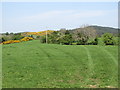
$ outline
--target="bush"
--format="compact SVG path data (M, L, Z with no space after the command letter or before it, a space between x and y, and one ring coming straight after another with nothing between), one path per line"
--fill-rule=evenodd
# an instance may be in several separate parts
M14 35L12 38L12 40L19 40L23 38L24 38L24 36L18 35Z
M86 45L89 38L86 36L83 37L82 36L80 40L77 40L77 45Z
M2 42L10 40L10 37L8 36L3 36L1 39Z
M41 43L46 43L46 37L44 36L42 36L40 40Z
M98 45L98 38L95 38L95 39L89 42L88 45Z
M26 41L33 40L33 38L31 37L23 37L25 38L21 39L21 41Z
M113 39L114 43L114 45L119 45L119 42L118 37L114 37Z
M19 40L10 40L2 42L2 44L9 44L14 43L18 43L22 41L26 41L33 40L33 38L29 37L24 37L23 39Z
M6 41L3 37L0 39L0 43L4 42L5 41Z
M59 39L59 43L67 45L72 45L73 41L72 35L70 34L68 34Z
M19 40L7 40L9 41L5 41L1 44L8 44L15 43L19 43L21 41Z
M113 34L111 33L106 33L102 35L103 41L105 44L106 45L114 45L114 43Z

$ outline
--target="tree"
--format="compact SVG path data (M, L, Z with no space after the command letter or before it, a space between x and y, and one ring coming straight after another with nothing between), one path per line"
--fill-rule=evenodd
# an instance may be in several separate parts
M67 45L71 45L73 41L72 35L71 34L67 34L69 35L66 35L59 39L60 43Z
M78 44L76 45L83 45L87 44L87 42L89 38L88 36L81 32L78 32L76 31L73 36L73 40Z
M65 35L69 35L70 34L69 30L66 30Z
M97 45L98 43L98 38L96 37L95 39L91 40L86 44L90 45Z
M15 34L11 32L10 35L11 35Z
M46 43L46 37L44 36L42 36L40 40L41 43Z
M81 29L81 31L82 33L90 38L96 38L97 34L96 30L92 27L90 26L85 26L85 27Z
M83 45L84 43L84 45L88 43L86 42L90 39L95 39L97 35L96 30L92 27L84 25L85 26L83 26L80 28L75 29L73 32L73 39L75 39L75 41L76 41L78 45Z
M8 31L7 33L6 31L5 35L9 35Z
M0 40L0 42L2 42L7 41L2 37Z
M114 43L113 34L111 33L106 33L102 35L103 41L105 44L106 45L114 45Z
M20 40L20 39L24 38L24 36L18 35L13 35L12 38L12 40Z

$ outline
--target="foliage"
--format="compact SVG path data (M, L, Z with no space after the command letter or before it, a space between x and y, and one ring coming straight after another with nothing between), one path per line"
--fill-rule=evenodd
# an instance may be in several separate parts
M14 35L12 38L12 40L19 40L23 38L24 38L24 36L18 35Z
M17 43L22 42L19 40L8 40L10 41L5 41L1 44L6 44Z
M106 33L102 35L103 41L105 44L106 45L114 45L114 43L113 34L111 33Z
M46 37L44 36L42 36L40 40L41 43L46 43Z
M33 40L33 38L31 37L23 37L25 38L21 39L21 41L26 41Z
M4 42L6 40L2 37L0 40L0 42Z
M120 45L119 38L120 37L113 37L114 45Z
M96 37L95 39L89 42L88 41L88 45L98 45L98 38Z
M89 38L88 36L82 33L78 33L77 36L77 40L76 38L77 45L83 45L87 44L87 42Z
M9 35L8 31L7 33L6 31L5 35Z
M24 41L34 40L33 39L32 37L25 37L20 40L10 40L2 42L2 44L6 44L17 43Z
M42 31L40 32L28 32L22 33L22 36L27 36L31 35L42 36L46 35L46 31ZM47 30L47 34L50 34L55 31L50 30Z
M97 35L100 36L105 33L112 33L114 35L118 35L118 29L116 28L107 27L99 26L87 26L87 28L94 29L95 30ZM73 33L75 31L79 31L83 28L75 28L77 29L72 29ZM86 28L85 26L84 30Z
M68 45L72 45L73 40L72 35L67 33L68 34L59 39L59 42L62 44Z
M98 45L99 41L99 40L94 29L89 27L90 28L86 27L79 31L74 31L73 33L69 30L64 30L66 29L58 31L54 31L53 33L47 35L47 43L58 44L73 45L73 44L76 45L74 44L79 45ZM102 36L102 40L104 40L100 43L103 43L104 41L105 45L114 45L118 44L116 39L113 39L113 35L110 33L106 33ZM43 43L46 43L46 35L44 35L41 39L42 44ZM89 41L90 39L94 39L90 41Z

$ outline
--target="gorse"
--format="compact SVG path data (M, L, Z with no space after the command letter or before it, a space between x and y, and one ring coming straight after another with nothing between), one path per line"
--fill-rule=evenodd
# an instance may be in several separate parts
M2 42L1 44L5 44L18 43L24 41L34 40L33 39L32 37L24 37L23 39L19 40L10 40Z

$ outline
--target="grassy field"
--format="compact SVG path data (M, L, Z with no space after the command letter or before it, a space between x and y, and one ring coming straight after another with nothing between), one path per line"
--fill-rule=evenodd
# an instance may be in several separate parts
M26 42L11 44L2 46L3 50L3 54L2 52L3 58L3 88L9 88L7 87L14 88L56 88L83 88L81 87L88 88L109 87L107 88L117 87L118 81L118 61L117 63L118 57L118 47L116 46L107 46L81 45L60 45L46 44L42 44L37 40L33 40L35 41L30 41Z

